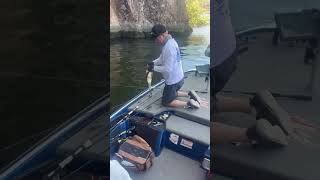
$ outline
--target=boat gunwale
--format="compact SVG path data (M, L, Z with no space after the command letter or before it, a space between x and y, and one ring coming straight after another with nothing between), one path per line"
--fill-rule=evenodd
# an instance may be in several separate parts
M144 90L142 92L135 96L117 110L113 113L111 114L110 118L110 122L112 122L114 121L124 113L128 111L128 108L140 99L144 97L154 89L160 86L165 82L163 78L161 81L151 87ZM191 69L186 71L183 73L188 73L196 71L196 69ZM110 128L112 128L111 126Z

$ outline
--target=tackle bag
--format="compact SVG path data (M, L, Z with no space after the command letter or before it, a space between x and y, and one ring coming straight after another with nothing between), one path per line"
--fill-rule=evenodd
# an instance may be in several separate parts
M148 169L152 166L153 162L153 160L155 156L150 146L144 139L137 135L135 135L132 137L127 138L124 143L120 145L118 152L115 154L122 160L120 160L122 165L128 169L131 169L140 171L144 171Z

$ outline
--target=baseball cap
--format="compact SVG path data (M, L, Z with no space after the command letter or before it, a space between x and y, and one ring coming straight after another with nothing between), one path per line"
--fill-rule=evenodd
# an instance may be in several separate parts
M158 25L154 25L152 28L151 32L151 36L154 38L158 37L159 35L167 31L165 26L161 24L156 24Z

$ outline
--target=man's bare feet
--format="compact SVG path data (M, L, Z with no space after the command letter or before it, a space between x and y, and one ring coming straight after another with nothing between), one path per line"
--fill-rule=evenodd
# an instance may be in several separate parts
M205 108L209 108L209 104L208 101L204 100L206 99L201 99L200 102L200 106Z

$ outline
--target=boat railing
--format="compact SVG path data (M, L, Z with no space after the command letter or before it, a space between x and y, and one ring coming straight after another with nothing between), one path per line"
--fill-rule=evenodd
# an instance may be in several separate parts
M237 38L241 38L242 36L246 36L258 33L268 32L272 32L276 29L276 25L274 24L269 24L267 25L262 25L249 28L244 30L238 31L236 32L236 36Z

